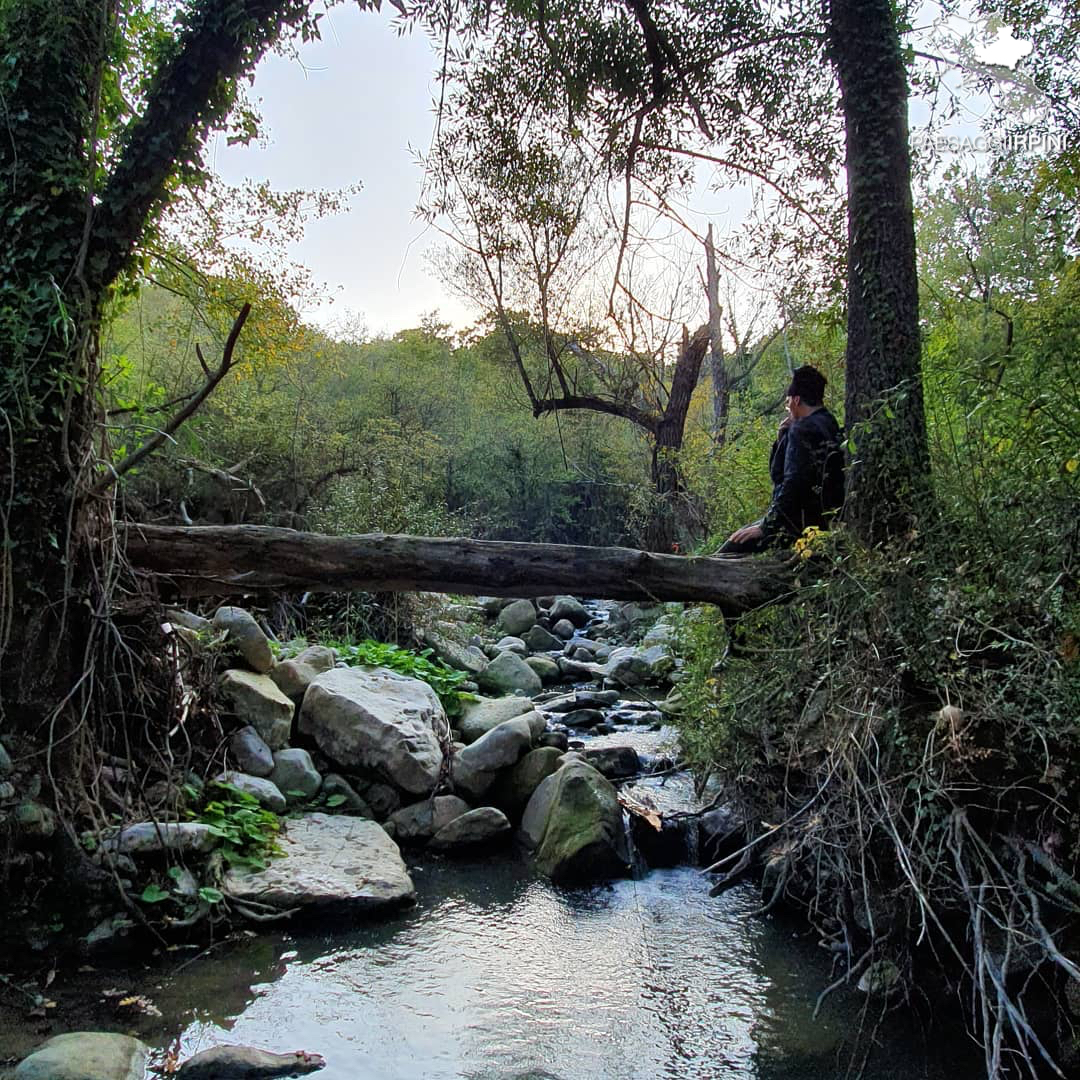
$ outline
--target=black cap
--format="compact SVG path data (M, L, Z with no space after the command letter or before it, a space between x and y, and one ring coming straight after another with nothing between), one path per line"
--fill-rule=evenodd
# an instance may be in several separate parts
M803 365L794 371L789 385L786 391L786 396L798 396L806 405L818 405L822 403L827 380L821 372L811 365Z

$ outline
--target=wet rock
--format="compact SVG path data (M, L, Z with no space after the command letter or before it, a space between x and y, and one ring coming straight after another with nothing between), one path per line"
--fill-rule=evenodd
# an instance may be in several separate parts
M589 680L603 674L603 669L600 665L579 662L564 656L557 659L560 671L567 680Z
M495 807L487 806L472 810L456 818L436 833L429 846L432 850L451 852L491 844L501 839L508 838L512 830L511 824L505 815Z
M530 629L536 623L537 613L531 601L527 599L518 599L504 606L499 613L496 623L497 628L503 633L508 635L519 636Z
M525 658L526 663L539 677L542 683L555 683L562 677L557 663L546 656L530 656Z
M577 638L565 646L566 653L570 655L580 649L589 655L590 659L602 650L608 647L595 640L584 638Z
M619 699L619 693L615 690L578 690L578 691L546 701L543 706L546 711L568 713L579 708L596 708L614 705Z
M619 779L636 775L642 769L637 752L630 746L612 746L581 751L583 759L609 779Z
M0 743L0 778L6 777L12 774L14 770L13 763L8 752L2 743Z
M331 670L336 666L337 658L336 650L328 646L316 645L310 645L301 650L293 659L299 663L305 664L315 669L319 674Z
M414 901L415 891L396 844L378 824L361 818L314 813L291 821L279 842L286 856L273 859L265 870L254 872L231 868L224 878L223 889L227 895L241 902L252 901L280 911L295 909L367 915L379 913Z
M636 601L618 603L611 609L607 625L609 635L617 637L627 635L655 622L663 612L663 605L643 603Z
M591 620L588 612L580 602L572 596L563 595L556 598L549 611L549 617L555 622L564 619L568 620L576 627L583 627Z
M573 762L542 781L527 805L519 832L520 843L538 870L558 883L580 883L624 876L628 871L630 862L621 809L614 787L599 772L583 762Z
M298 1076L314 1072L325 1067L325 1061L320 1055L301 1051L282 1054L273 1053L252 1047L235 1045L221 1045L201 1052L184 1062L175 1074L180 1080L272 1080L276 1078Z
M471 811L469 805L462 799L453 795L445 795L419 802L403 808L390 815L388 822L393 825L395 838L402 843L423 843L427 841L456 818Z
M606 663L604 671L605 677L622 686L632 686L663 681L674 669L674 659L666 646L654 646L644 649L626 647L614 649Z
M325 800L335 799L338 795L344 800L334 808L357 816L371 819L375 817L374 810L368 803L348 782L345 778L335 773L331 773L324 776L320 793Z
M21 1062L14 1072L14 1080L142 1080L149 1048L139 1040L129 1036L104 1032L69 1032L51 1038Z
M589 663L593 661L593 653L589 650L582 647L576 647L572 652L570 656L571 660L583 663Z
M127 826L118 833L103 840L102 845L106 850L126 854L142 854L167 850L185 853L206 853L216 845L218 839L207 824L195 822L144 822Z
M500 773L486 796L490 802L504 812L513 823L520 821L528 802L541 782L555 772L566 745L561 748L554 746L545 746L530 751L513 767ZM566 736L562 735L562 742L566 742Z
M610 722L605 721L596 725L592 730L594 735L607 735L614 734L616 729Z
M452 764L452 780L455 790L474 802L485 793L492 784L500 770L516 764L531 748L533 735L531 723L527 716L520 716L500 724L476 741L465 747L454 756Z
M529 650L522 638L515 636L505 636L495 643L494 648L497 655L507 651L512 652L523 658L526 656Z
M540 677L518 656L511 652L503 652L493 660L478 677L478 682L482 689L492 692L507 694L521 689L527 696L538 692L543 688Z
M244 609L237 607L223 606L214 614L213 625L215 629L224 630L227 636L227 644L241 656L253 671L262 674L269 672L275 663L268 639L252 615Z
M280 749L288 745L295 708L292 701L284 695L268 676L239 669L231 669L224 672L219 683L220 692L231 710L243 724L252 726L272 751Z
M322 782L322 776L315 767L308 751L300 748L289 748L274 753L274 770L269 778L290 803L312 798L320 789Z
M342 767L372 770L402 790L415 795L425 795L435 787L442 763L442 752L432 725L445 726L445 712L430 685L384 668L366 669L340 668L323 673L311 684L301 707L299 729L313 738L321 751Z
M573 637L575 630L573 623L567 619L559 619L553 623L551 630L552 634L563 640L568 640Z
M295 703L300 703L309 685L319 674L314 667L301 661L293 660L286 660L275 664L268 674L270 678L286 697Z
M456 722L463 741L467 744L475 741L483 735L505 721L532 711L533 705L530 699L522 696L508 696L500 698L487 699L466 703L462 717Z
M568 737L565 732L557 731L549 731L542 734L537 741L539 747L555 748L561 752L565 752L568 748Z
M598 709L592 708L580 708L564 714L562 718L567 727L574 729L583 730L595 727L604 721L604 713Z
M269 776L274 769L273 753L271 749L261 737L254 727L248 725L235 732L230 738L230 750L240 771L253 776L265 778Z
M217 781L229 784L257 799L261 807L276 813L283 813L286 808L286 799L281 790L272 780L234 771L226 771L216 777Z
M701 814L698 818L698 848L702 864L709 865L734 853L746 842L745 824L740 816L730 807L719 807Z
M534 625L523 637L523 641L530 651L537 652L560 650L564 647L561 639L539 625Z

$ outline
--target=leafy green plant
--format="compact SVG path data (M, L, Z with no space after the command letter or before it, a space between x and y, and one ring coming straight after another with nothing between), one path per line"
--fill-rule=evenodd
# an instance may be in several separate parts
M190 814L191 819L209 826L211 832L222 840L222 858L231 866L255 870L265 869L269 859L283 853L275 840L281 826L277 815L262 808L254 797L230 784L213 781L207 784L201 809ZM203 896L211 903L218 901Z

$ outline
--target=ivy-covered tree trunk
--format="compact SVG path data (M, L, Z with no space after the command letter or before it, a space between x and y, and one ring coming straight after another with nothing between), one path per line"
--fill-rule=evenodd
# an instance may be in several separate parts
M921 379L916 266L907 117L908 89L893 6L889 0L828 0L829 49L839 77L846 132L848 192L848 336L846 358L846 423L853 447L845 517L866 540L874 542L909 531L922 508L929 484L929 461Z

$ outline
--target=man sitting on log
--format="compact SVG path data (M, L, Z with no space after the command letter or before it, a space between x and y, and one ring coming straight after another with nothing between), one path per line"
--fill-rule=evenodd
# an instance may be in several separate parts
M809 525L825 529L843 503L844 481L840 426L822 402L827 379L815 368L805 364L794 372L785 399L787 415L782 422L770 453L769 466L773 489L770 505L762 518L733 532L716 554L745 555L791 545Z

